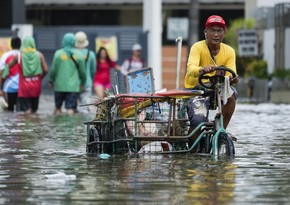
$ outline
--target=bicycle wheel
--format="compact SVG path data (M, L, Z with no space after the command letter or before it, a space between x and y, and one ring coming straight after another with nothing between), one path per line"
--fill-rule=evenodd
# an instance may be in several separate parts
M88 143L94 142L95 141L99 141L99 135L98 131L95 127L91 127L89 133L89 139ZM92 154L99 153L100 149L100 145L98 144L87 144L87 153Z
M218 158L234 158L235 152L234 144L232 140L228 135L227 133L220 133L220 135L218 137Z

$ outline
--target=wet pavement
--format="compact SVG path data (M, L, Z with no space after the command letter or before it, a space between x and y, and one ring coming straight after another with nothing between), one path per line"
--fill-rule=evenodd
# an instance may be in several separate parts
M1 118L0 129L0 204L122 204L200 204L204 205L221 204L288 204L290 197L290 133L289 125L290 117L290 105L260 104L245 104L239 103L228 130L239 138L235 144L236 150L236 158L231 161L215 161L210 158L197 156L192 154L164 155L116 156L112 156L108 159L101 159L97 156L87 156L85 149L85 128L83 122L92 118L92 116L80 113L72 116L66 115L54 116L51 96L42 96L39 113L35 115L27 115L16 113L0 113Z

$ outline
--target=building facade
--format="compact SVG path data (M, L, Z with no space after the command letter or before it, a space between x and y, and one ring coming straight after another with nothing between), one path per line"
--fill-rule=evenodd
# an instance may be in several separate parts
M67 28L71 30L78 27L91 30L94 28L97 29L101 27L108 27L112 28L116 27L131 27L142 30L143 21L143 0L61 0L63 1L55 0L25 0L25 5L22 10L25 13L25 20L19 21L20 18L11 18L11 21L1 25L2 28L10 29L12 24L24 23L33 25L36 31L48 26L51 30L55 27ZM174 81L163 80L163 86L169 89L175 87L176 65L176 47L175 40L172 35L177 37L181 34L186 34L183 38L183 45L181 62L180 87L183 87L183 80L186 69L186 64L188 53L188 47L192 44L187 41L194 31L197 35L194 41L203 39L204 24L208 16L215 14L223 16L225 18L227 25L230 25L231 20L242 17L244 17L244 0L221 0L217 1L211 0L162 0L162 70L162 79L168 79L173 77ZM12 10L10 16L17 16L16 8L21 10L15 3L20 0L1 0L0 10L4 10L8 8L4 3L8 4L12 2L9 8ZM121 50L122 54L120 55L119 64L123 61L125 56L131 51L128 45L125 50ZM191 7L198 5L197 14L195 15L196 19L191 19ZM189 25L191 21L197 21L197 28L192 29ZM187 22L181 28L179 22ZM144 51L145 57L151 54ZM47 43L50 39L44 39ZM51 46L56 44L47 44ZM142 31L146 34L146 30Z

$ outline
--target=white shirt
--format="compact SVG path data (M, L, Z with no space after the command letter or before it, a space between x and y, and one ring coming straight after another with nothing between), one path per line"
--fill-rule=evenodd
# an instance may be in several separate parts
M4 70L6 63L7 58L11 56L12 55L16 56L17 54L19 57L20 53L20 50L12 50L5 52L2 56L0 60L0 71L3 70Z
M144 68L143 61L139 60L132 59L130 63L130 59L126 59L122 65L121 70L122 73L125 74L126 74L131 71L140 70L138 69Z

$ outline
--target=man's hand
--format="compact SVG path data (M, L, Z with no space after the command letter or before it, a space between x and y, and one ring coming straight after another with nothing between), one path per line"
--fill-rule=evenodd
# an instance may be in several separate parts
M215 66L213 65L208 65L206 66L202 68L201 68L199 72L200 72L200 75L203 71L205 73L209 73L213 71L214 71Z
M80 92L84 91L85 89L84 85L82 83L80 86Z
M230 83L233 84L237 84L239 81L239 77L237 74L236 77L232 77L231 75L230 79Z
M49 82L48 85L50 89L53 89L54 88L53 83L54 82Z

